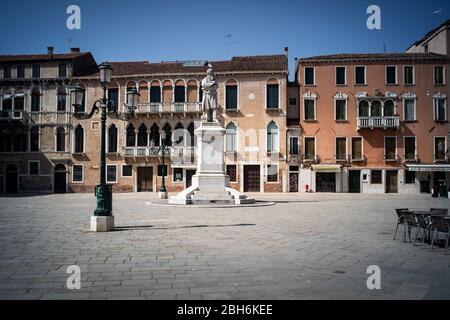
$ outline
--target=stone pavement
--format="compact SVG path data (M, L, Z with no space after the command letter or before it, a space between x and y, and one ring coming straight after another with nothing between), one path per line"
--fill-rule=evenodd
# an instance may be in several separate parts
M429 245L419 243L415 246L401 241L401 229L396 240L392 240L396 220L394 208L403 207L415 208L450 207L450 199L432 199L430 195L283 194L254 194L255 198L278 202L275 206L267 207L223 209L177 208L144 205L146 201L156 199L155 194L114 194L114 209L117 231L108 233L93 233L88 231L91 212L95 209L95 197L90 194L74 194L0 198L0 299L383 299L450 299L450 254L446 256L442 247L430 252ZM69 290L66 285L67 269L71 264L81 267L81 289ZM366 269L371 265L378 265L381 269L381 290L368 290Z

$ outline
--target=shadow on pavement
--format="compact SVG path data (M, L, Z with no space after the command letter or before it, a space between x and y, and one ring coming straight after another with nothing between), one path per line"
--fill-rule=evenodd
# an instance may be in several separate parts
M235 227L252 226L256 226L256 224L227 224L225 225L193 225L189 226L169 227L154 227L153 225L131 226L116 226L114 230L115 231L140 230L141 229L166 230L173 229L194 228L212 228L231 227Z

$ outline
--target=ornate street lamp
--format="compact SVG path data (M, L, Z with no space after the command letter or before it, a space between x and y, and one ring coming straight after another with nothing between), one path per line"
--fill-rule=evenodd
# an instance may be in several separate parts
M112 185L106 183L106 141L105 141L107 109L110 117L127 121L133 116L139 102L139 93L135 92L132 95L132 99L128 99L127 112L123 113L119 113L116 106L113 106L112 101L107 99L107 89L111 82L112 72L111 66L106 61L98 66L103 93L102 99L95 101L90 112L86 113L83 109L84 91L80 86L76 85L71 91L71 99L74 110L74 117L78 119L90 119L96 112L100 111L101 133L100 164L100 182L95 189L95 193L97 200L97 206L91 219L91 231L109 231L114 229L114 219L112 213Z
M161 187L159 193L159 198L163 199L167 199L167 192L165 184L165 177L166 173L165 164L165 153L170 151L166 144L166 132L163 128L161 135L162 140L161 147L158 148L157 153L161 152L162 166L162 182Z

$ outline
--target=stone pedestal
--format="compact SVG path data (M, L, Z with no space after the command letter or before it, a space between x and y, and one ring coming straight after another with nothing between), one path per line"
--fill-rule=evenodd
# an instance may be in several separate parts
M112 216L91 216L91 231L96 232L104 232L113 231L114 229L114 217Z
M158 192L158 197L161 199L167 199L168 197L168 192Z
M230 204L253 203L255 200L249 199L244 195L233 189L229 188L229 176L225 174L224 153L224 141L226 130L221 126L219 122L202 122L199 128L194 131L197 137L197 169L196 173L192 178L192 186L180 193L176 196L169 199L169 203L174 204Z

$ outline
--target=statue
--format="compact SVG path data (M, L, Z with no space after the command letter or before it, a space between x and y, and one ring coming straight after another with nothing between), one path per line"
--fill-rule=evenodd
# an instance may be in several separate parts
M202 119L203 121L212 122L218 122L217 117L217 111L218 107L217 96L218 83L214 77L214 72L210 63L207 70L207 75L201 82L203 92L202 107L203 114Z

